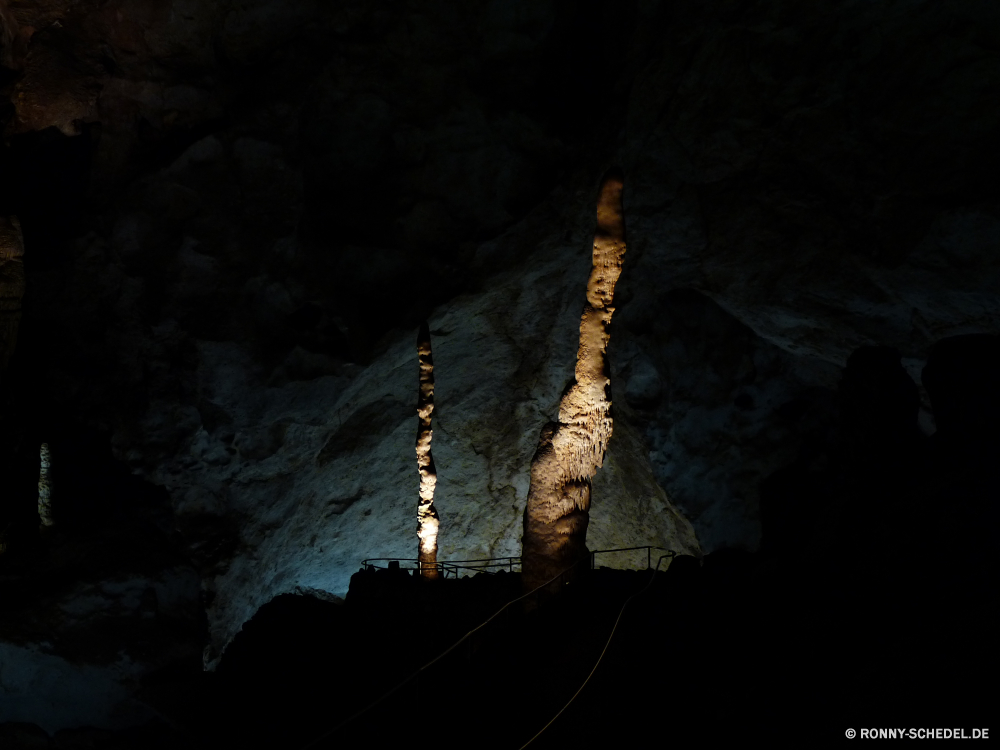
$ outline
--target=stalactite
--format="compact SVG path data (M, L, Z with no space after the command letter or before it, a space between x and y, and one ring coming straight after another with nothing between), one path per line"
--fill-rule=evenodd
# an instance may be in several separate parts
M21 315L21 304L25 289L25 280L23 264L24 248L20 225L16 217L0 218L0 374L6 369L15 348Z
M434 381L430 334L427 324L423 322L418 333L417 347L419 360L418 427L416 450L420 480L418 510L418 537L419 541L418 562L423 577L432 579L438 577L437 562L437 543L439 520L433 501L437 478L431 450L432 431L431 419L434 408Z
M524 587L532 589L572 566L586 554L586 537L591 497L591 479L602 465L612 431L610 380L607 356L614 289L620 275L626 246L622 200L623 178L620 170L614 169L606 174L601 185L597 208L597 226L593 246L593 266L587 286L587 299L581 319L579 344L574 384L562 399L557 422L548 423L542 430L537 451L533 459L522 541L522 566Z
M49 474L51 461L50 449L48 443L42 443L40 449L40 467L38 485L38 504L37 508L40 521L40 527L43 531L54 525L51 504L51 486Z

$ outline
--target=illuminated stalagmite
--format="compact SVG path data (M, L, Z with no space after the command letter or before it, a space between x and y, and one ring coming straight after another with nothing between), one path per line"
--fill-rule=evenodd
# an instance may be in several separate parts
M417 343L419 363L418 428L416 451L420 478L418 511L419 565L424 578L436 578L438 574L436 563L439 520L433 502L437 476L431 452L432 429L431 420L434 407L434 388L433 365L429 328L424 322L419 329Z
M17 334L21 316L21 303L25 289L25 281L23 265L23 243L20 226L16 217L0 218L0 374L5 370L16 345Z
M582 314L575 382L562 399L557 422L547 424L542 430L538 448L533 458L522 540L522 569L525 588L532 589L570 567L585 554L592 478L602 465L612 430L609 365L607 359L614 288L620 275L626 246L622 200L623 178L620 170L614 169L605 175L600 190L597 209L597 228L593 245L593 268L587 285L587 301Z

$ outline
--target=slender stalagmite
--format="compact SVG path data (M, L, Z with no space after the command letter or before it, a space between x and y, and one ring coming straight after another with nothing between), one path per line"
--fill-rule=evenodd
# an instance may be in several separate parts
M431 449L432 432L431 419L434 407L434 384L432 355L429 329L426 322L419 328L417 344L419 362L418 423L416 450L420 478L418 512L418 536L419 540L418 563L422 576L431 579L438 577L437 562L437 542L439 519L433 503L434 493L437 480Z
M592 478L602 465L612 430L609 365L607 359L614 288L620 275L625 251L625 230L622 203L623 176L619 169L611 169L601 183L597 209L597 226L593 246L593 266L587 286L587 300L582 314L575 382L562 399L557 422L549 422L542 430L538 448L533 458L522 540L522 576L525 589L534 589L572 566L585 555Z

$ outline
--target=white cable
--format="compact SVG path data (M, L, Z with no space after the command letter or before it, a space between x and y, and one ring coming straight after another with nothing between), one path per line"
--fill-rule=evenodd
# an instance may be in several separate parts
M527 593L509 602L488 619L467 633L450 647L375 700L330 730L300 748L300 750L308 750L329 737L380 703L452 651L464 642L477 631L484 627L506 610L512 605L548 586L569 571L571 567Z
M582 691L596 671L608 648L614 635L625 609L632 599L643 593L650 587L661 562L664 556L661 556L653 573L649 581L643 589L633 594L626 600L621 609L606 643L598 659L593 668L579 688L564 706L535 735L519 748L519 750L524 750L548 728L571 704Z

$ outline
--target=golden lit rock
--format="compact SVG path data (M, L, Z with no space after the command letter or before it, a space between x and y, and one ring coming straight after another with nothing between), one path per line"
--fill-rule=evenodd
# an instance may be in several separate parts
M419 382L418 403L417 409L419 422L416 446L416 451L420 478L418 512L418 530L419 545L418 558L421 575L426 578L437 578L437 541L439 521L433 502L437 477L431 450L432 431L431 420L434 407L434 381L430 334L427 324L423 322L418 333Z
M522 541L522 566L525 588L532 589L552 578L578 561L586 552L585 540L589 518L591 479L602 465L612 431L610 373L607 358L614 289L620 275L626 246L622 198L623 180L621 172L615 168L605 176L600 189L597 211L597 228L593 245L593 268L587 285L587 300L581 319L579 344L574 384L562 399L557 422L547 424L542 430L538 449L533 459Z

